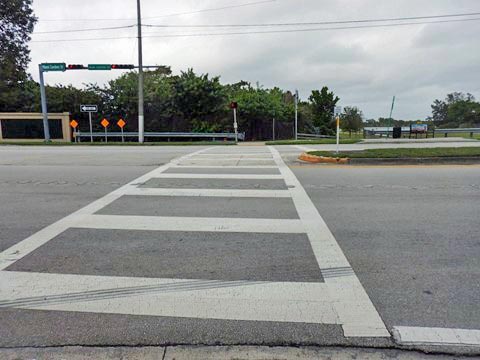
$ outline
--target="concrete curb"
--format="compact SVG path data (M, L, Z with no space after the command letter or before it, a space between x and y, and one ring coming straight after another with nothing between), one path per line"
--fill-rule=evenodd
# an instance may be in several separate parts
M304 161L312 163L319 163L348 164L351 160L347 158L341 158L327 157L312 155L305 152L300 155L298 159Z
M480 164L480 157L430 157L426 158L352 158L349 163L352 165L361 165L365 164L372 165L471 165Z
M475 156L473 157L437 157L415 158L339 158L318 156L305 153L303 153L297 158L302 161L312 163L339 164L362 165L471 165L480 164L480 157Z

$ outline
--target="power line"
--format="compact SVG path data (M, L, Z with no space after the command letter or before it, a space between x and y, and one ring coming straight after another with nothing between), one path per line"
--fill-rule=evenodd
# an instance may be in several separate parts
M238 8L259 5L269 3L273 3L279 0L260 0L262 1L257 1L239 4L220 7L202 9L184 12L180 12L167 14L158 16L147 17L143 17L143 19L154 19L186 15L208 12L219 11L236 8ZM70 21L68 22L77 21L121 21L136 20L136 18L91 18L81 19L75 18L77 19L39 19L38 22L61 22Z
M47 31L35 32L31 35L42 34L60 33L81 32L96 31L111 30L115 30L128 28L132 28L136 26L137 25L133 24L131 25L122 26L110 27L90 28L85 29L81 29L61 30L57 30Z
M260 1L257 1L253 2L234 5L224 6L222 7L205 9L194 11L186 12L182 12L152 17L144 17L144 19L152 19L168 17L174 16L178 16L194 14L214 11L218 11L230 9L235 8L247 7L250 6L259 5L263 4L276 2L278 0L264 0Z
M171 34L151 36L145 36L146 38L159 37L184 37L207 36L241 35L248 34L264 34L287 33L305 32L328 31L337 30L360 29L372 28L391 27L403 26L422 25L431 24L448 23L468 21L476 21L480 20L480 16L479 18L475 18L456 20L445 20L425 22L409 22L393 24L362 25L356 26L334 27L315 28L299 29L274 30L260 31L232 32L214 33L180 34Z
M449 20L444 20L424 22L410 22L391 24L361 25L357 26L335 27L312 28L302 29L272 30L262 31L234 32L212 33L182 34L169 34L150 36L144 36L144 38L165 38L188 37L218 36L235 35L264 34L287 33L306 32L327 31L338 30L361 29L371 28L394 27L403 26L422 25L459 22L476 21L480 20L480 17L476 18L463 19ZM51 42L64 42L87 41L109 40L124 39L133 39L136 37L107 37L103 38L94 38L72 39L63 39L41 40L31 41L32 43Z
M401 21L422 20L440 18L460 17L471 16L476 16L480 15L480 12L472 12L474 13L452 14L408 17L390 18L371 19L353 20L330 21L312 22L303 22L281 23L234 24L211 24L189 25L177 25L173 24L157 25L143 24L147 27L170 28L213 28L217 27L221 28L236 27L267 27L290 26L301 26L324 25L328 25L356 23L388 22L395 21Z
M111 40L132 39L137 39L137 37L135 36L127 36L123 37L111 37L91 38L87 38L67 39L62 39L42 40L37 40L29 41L32 43L39 43L60 42L71 42L86 41L90 41Z
M452 14L441 15L423 16L409 17L372 19L352 20L327 21L317 22L305 22L281 23L247 24L232 24L190 25L160 25L144 24L143 27L158 28L207 28L252 27L272 27L295 26L329 25L340 24L361 23L384 22L398 21L417 20L431 19L440 18L455 17L476 16L480 15L480 11L474 13ZM81 29L61 30L57 30L34 32L33 35L40 34L63 33L98 31L102 31L115 30L135 27L137 25L133 24L131 25L108 27L104 27Z

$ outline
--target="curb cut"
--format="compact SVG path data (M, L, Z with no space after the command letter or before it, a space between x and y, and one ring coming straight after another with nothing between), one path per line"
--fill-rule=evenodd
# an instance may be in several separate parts
M298 159L304 161L312 163L326 163L343 164L347 164L351 161L350 160L349 158L341 158L327 157L312 155L305 152L300 155Z

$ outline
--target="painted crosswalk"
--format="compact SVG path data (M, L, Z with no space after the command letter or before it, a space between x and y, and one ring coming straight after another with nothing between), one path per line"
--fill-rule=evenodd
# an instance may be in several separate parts
M226 147L201 150L179 158L146 174L20 242L0 254L0 308L44 310L210 319L240 320L341 325L346 337L386 337L390 336L382 320L331 232L300 183L275 148L240 150ZM186 232L198 234L199 242L205 233L228 234L285 234L302 234L307 237L320 272L318 281L271 281L210 279L160 278L92 275L9 270L11 266L25 258L69 229L80 229L161 232ZM298 218L237 217L181 216L136 215L133 207L129 215L104 214L102 210L115 205L121 199L138 196L142 199L165 197L191 197L191 207L199 206L207 198L247 199L253 205L259 199L291 199ZM276 172L261 173L266 169L272 169ZM277 250L273 247L269 249L273 253Z

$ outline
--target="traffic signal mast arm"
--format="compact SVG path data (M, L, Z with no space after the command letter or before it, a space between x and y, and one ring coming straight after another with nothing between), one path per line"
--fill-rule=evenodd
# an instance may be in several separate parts
M69 64L66 68L66 70L106 70L117 69L119 70L128 69L130 70L135 68L135 66L130 64L88 64L88 66L85 66L81 64Z
M82 70L87 69L84 65L78 64L70 64L67 66L67 70Z

